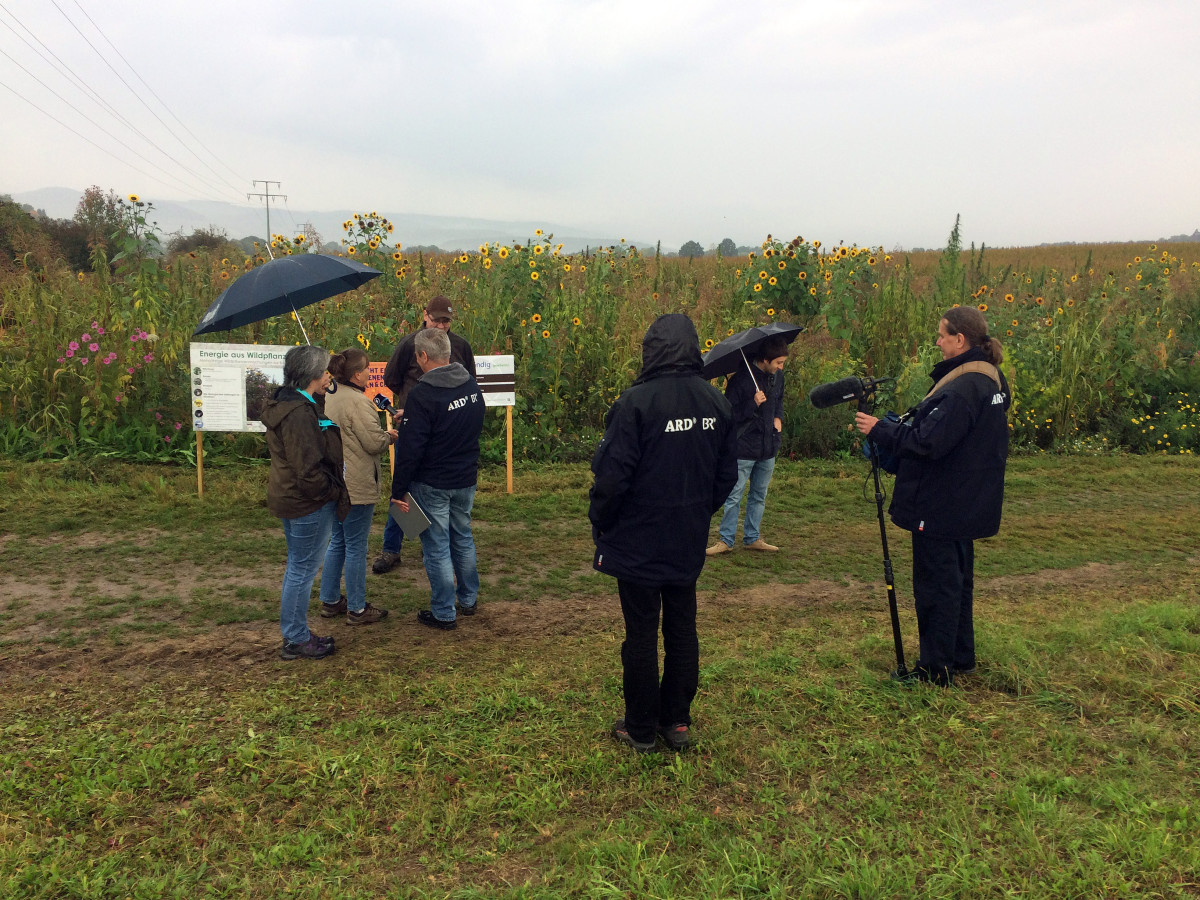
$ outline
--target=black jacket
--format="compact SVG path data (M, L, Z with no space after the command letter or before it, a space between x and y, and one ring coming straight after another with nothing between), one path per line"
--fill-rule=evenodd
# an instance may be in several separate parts
M619 397L607 415L606 430L592 461L594 483L590 493L589 514L596 546L595 570L644 585L687 584L696 581L703 567L711 515L721 507L737 479L736 439L729 402L700 375L701 359L695 328L686 315L663 315L650 326L643 341L643 370L637 381Z
M729 379L724 393L733 410L735 428L738 436L737 453L738 459L763 460L774 458L777 454L781 443L781 433L775 429L774 418L783 418L784 371L769 375L751 362L754 380L744 365L737 369ZM754 403L754 394L761 389L768 397L760 407Z
M384 385L393 392L393 403L399 409L403 409L410 391L422 377L422 372L416 360L414 344L415 335L426 326L422 323L421 328L409 334L397 344L385 368L384 375ZM451 349L450 361L460 363L472 377L476 376L476 366L472 350L465 338L451 331L447 331Z
M468 487L477 484L479 441L485 415L484 397L474 378L457 362L426 372L409 393L400 422L393 474L392 498L401 499L413 481L437 488L448 489Z
M1000 526L1009 435L1006 412L1010 404L1009 388L1002 372L1000 387L985 373L965 373L913 408L907 424L880 420L869 435L881 448L899 454L899 467L889 511L896 526L931 537L956 540L971 540L996 535ZM978 347L935 365L931 375L935 382L957 367L972 360L987 361Z

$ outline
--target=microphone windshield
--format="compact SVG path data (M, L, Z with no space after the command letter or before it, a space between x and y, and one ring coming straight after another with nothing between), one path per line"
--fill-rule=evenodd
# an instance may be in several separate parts
M855 377L848 377L835 382L826 383L816 386L810 391L809 399L813 406L820 409L831 407L848 401L860 399L863 394L863 384L862 379Z

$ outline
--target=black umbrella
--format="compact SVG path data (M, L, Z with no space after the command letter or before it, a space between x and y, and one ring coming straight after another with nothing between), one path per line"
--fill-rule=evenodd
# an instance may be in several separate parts
M382 274L377 270L354 260L336 256L306 253L277 258L242 275L213 302L194 331L194 335L228 330L289 312L353 289ZM307 336L300 322L307 343Z
M708 379L730 374L743 363L749 371L750 365L747 354L751 354L759 348L763 342L774 336L781 336L790 344L803 329L799 326L781 322L772 322L766 325L753 327L733 335L717 344L702 357L703 362L702 375Z

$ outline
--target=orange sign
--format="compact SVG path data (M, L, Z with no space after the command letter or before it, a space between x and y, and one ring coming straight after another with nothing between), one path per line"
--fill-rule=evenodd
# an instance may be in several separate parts
M390 401L394 400L392 391L386 387L383 380L386 363L380 362L373 362L369 364L370 380L366 389L367 396L373 399L376 394L381 393Z

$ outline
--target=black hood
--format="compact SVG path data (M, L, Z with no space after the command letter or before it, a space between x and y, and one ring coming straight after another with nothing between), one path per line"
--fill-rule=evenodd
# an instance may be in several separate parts
M643 367L636 384L667 374L700 374L702 363L697 332L691 320L683 314L667 314L659 317L648 329L643 340Z

